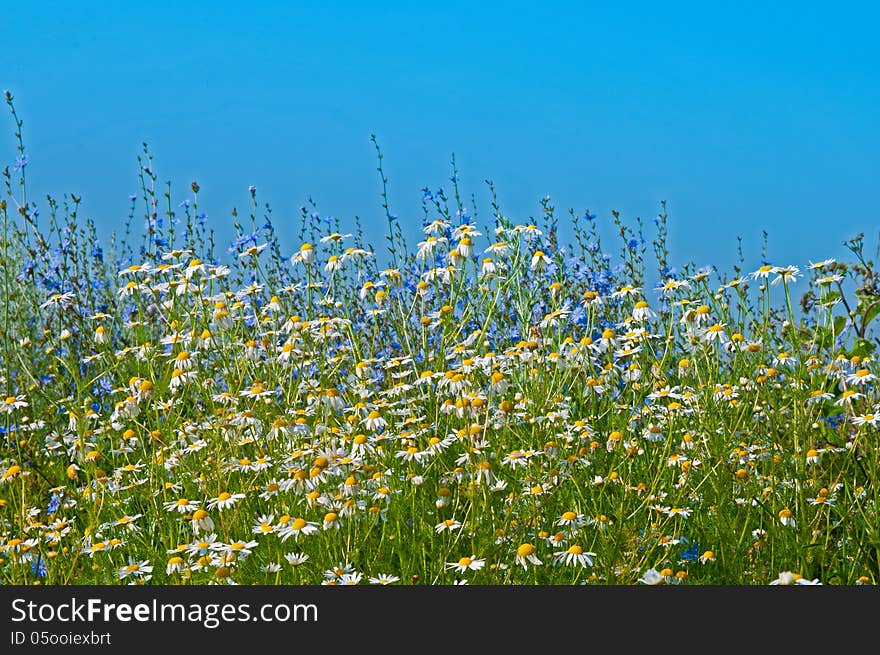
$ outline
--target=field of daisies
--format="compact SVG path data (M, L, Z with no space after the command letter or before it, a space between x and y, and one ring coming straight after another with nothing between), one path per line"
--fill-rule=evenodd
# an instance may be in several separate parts
M248 209L233 213L234 242L217 243L194 181L180 197L158 179L149 150L139 157L139 188L128 217L110 237L99 236L75 194L35 201L27 196L27 157L11 95L7 94L19 149L2 173L2 353L0 425L0 584L681 584L686 585L875 584L880 576L880 423L873 319L880 311L877 271L861 235L846 241L851 259L715 269L668 262L666 210L650 223L557 210L545 197L538 218L520 221L505 214L490 182L486 212L463 202L455 173L449 192L424 190L420 240L407 239L383 192L384 236L325 218L312 208L278 222L250 187ZM381 189L387 183L378 152Z

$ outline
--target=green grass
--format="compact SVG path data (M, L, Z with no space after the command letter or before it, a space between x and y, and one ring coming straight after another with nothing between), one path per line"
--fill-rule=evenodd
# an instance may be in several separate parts
M878 518L878 375L871 321L880 310L876 272L860 236L848 242L854 261L746 270L742 263L729 272L669 267L665 205L650 241L616 214L608 221L572 212L561 223L548 198L536 225L518 224L503 215L491 184L491 213L477 221L455 194L426 197L423 242L408 244L382 197L389 224L384 252L376 252L358 222L347 237L341 224L314 220L305 209L297 227L295 255L284 257L272 217L252 192L249 217L234 216L237 239L228 255L200 217L198 184L181 209L158 179L146 149L140 162L142 197L133 203L129 227L102 243L74 195L48 200L44 212L28 200L24 166L5 172L6 190L0 208L3 225L3 433L0 460L0 579L4 584L234 583L307 584L356 582L384 576L416 584L760 584L795 581L784 572L829 584L875 583L880 573L880 522ZM602 243L600 222L616 231L612 252Z

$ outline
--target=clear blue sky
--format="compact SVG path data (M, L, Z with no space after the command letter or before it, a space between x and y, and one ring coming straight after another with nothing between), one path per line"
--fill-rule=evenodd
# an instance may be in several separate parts
M666 198L671 214L672 261L729 266L735 259L736 235L742 235L751 264L758 261L762 228L770 233L769 259L783 265L843 254L840 242L863 229L876 244L880 163L880 50L876 33L880 12L876 3L741 2L436 3L215 2L186 3L19 2L3 4L0 85L14 91L25 126L34 196L75 192L84 196L84 212L107 230L122 223L137 185L135 157L143 140L152 145L160 179L170 179L184 198L191 180L201 183L201 203L228 244L230 208L246 206L251 183L283 226L310 194L325 214L339 216L347 226L356 213L375 231L383 226L370 134L376 133L385 153L392 208L416 235L421 187L448 187L450 153L456 152L463 187L487 209L484 178L495 180L505 213L521 220L539 210L538 199L550 193L558 208L590 209L606 222L612 209L650 220ZM11 119L0 142L3 164L14 160Z

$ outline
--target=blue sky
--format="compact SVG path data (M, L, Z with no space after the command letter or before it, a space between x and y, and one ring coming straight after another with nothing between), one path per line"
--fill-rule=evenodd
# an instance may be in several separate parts
M362 3L284 2L236 3L219 0L211 3L22 3L4 6L0 85L13 91L24 122L33 197L71 192L83 195L84 212L107 231L123 223L137 183L136 156L143 140L152 146L160 179L170 179L183 199L192 179L202 186L201 202L225 243L231 238L230 209L248 205L248 185L256 185L261 200L270 202L287 251L296 244L284 230L310 195L323 213L340 217L346 226L359 214L378 246L384 223L370 135L375 132L384 150L392 208L415 239L419 224L421 187L448 188L450 153L455 152L463 188L487 211L485 179L494 179L505 213L520 221L539 211L539 199L549 193L558 208L590 209L607 225L611 209L650 220L665 198L671 211L671 261L730 266L736 259L736 235L742 235L749 265L759 262L762 229L769 232L769 260L782 265L843 255L842 241L863 230L875 244L880 143L877 27L880 11L874 3L740 2L684 3ZM11 119L0 152L5 163L14 160Z

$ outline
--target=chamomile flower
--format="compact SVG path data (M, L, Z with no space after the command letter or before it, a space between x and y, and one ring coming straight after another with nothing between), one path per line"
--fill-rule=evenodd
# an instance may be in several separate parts
M166 567L166 574L169 576L176 574L182 573L185 568L186 568L186 564L183 558L175 555L169 558Z
M789 571L784 571L780 573L778 577L769 583L771 585L791 586L798 585L821 585L818 579L809 580L804 578L799 574L793 573Z
M435 532L440 533L446 531L451 532L459 530L462 528L462 523L453 518L442 521L434 526Z
M470 570L475 571L482 569L485 566L486 560L477 558L474 554L462 557L458 561L452 562L447 562L444 567L448 570L453 570L458 573L464 573Z
M643 584L653 586L666 584L667 580L667 576L662 575L657 569L653 567L644 572L644 574L637 580Z
M316 254L314 246L309 243L303 243L297 252L291 258L292 263L297 264L297 263L310 264L315 261Z
M877 378L868 368L861 368L846 376L846 383L853 385L866 385L877 380Z
M800 271L797 266L788 266L784 267L779 267L774 271L778 276L770 283L775 285L782 281L786 283L791 283L801 276Z
M209 500L207 504L207 509L217 509L221 512L232 507L240 500L245 498L245 494L241 493L232 494L223 490L218 496Z
M845 389L841 394L839 398L834 401L834 405L840 407L847 404L851 404L857 401L865 398L865 395L852 389Z
M338 513L332 511L326 513L323 519L323 528L325 531L328 530L339 529L341 526L341 522Z
M276 531L276 527L273 522L275 516L271 515L261 515L256 519L256 523L252 526L251 533L258 535L263 535L270 534Z
M416 257L421 260L432 259L437 248L446 243L446 239L444 237L428 236L425 240L418 243Z
M258 546L258 541L248 541L236 540L228 544L224 544L222 551L227 554L233 555L240 559L252 553L254 548Z
M307 521L302 518L296 518L279 524L276 530L282 541L292 538L296 541L301 536L307 536L316 534L320 531L316 523Z
M831 266L836 263L836 259L831 258L823 260L816 262L809 262L808 269L811 270L822 270L827 268Z
M515 564L519 564L525 569L527 569L529 564L536 566L542 565L542 561L537 557L535 546L529 543L524 543L517 547L515 554Z
M205 556L216 549L217 541L217 536L215 533L211 533L200 538L184 546L185 552L191 556L196 557L200 557Z
M289 565L295 568L300 566L305 563L310 559L308 554L302 553L296 553L292 552L284 555L285 559Z
M12 464L6 468L0 476L0 483L9 482L21 476L24 472L21 466L17 464Z
M368 416L363 422L364 427L369 431L376 432L380 431L387 426L387 422L382 417L380 412L374 410L369 412Z
M853 424L860 427L867 425L873 427L877 427L880 422L880 413L871 412L861 415L853 416L851 420Z
M208 512L201 508L195 510L192 515L192 524L193 530L196 535L203 533L211 533L214 529L214 523Z
M357 571L349 573L345 573L338 577L336 581L337 585L347 586L351 586L359 584L363 579L363 575Z
M633 319L637 322L641 322L656 318L656 313L650 309L647 302L640 300L635 305L632 314Z
M566 550L553 553L554 564L560 565L579 566L583 568L592 567L596 553L586 551L580 546L575 544L571 546Z
M584 515L576 513L572 511L565 511L556 522L556 525L570 528L571 529L575 529L580 527L585 524Z
M349 575L355 572L354 566L347 562L343 562L330 569L324 570L323 576L325 580L329 580L338 581L342 576Z
M152 577L151 575L153 568L148 560L136 561L129 560L129 564L122 566L118 571L118 576L121 581L129 578L148 580Z
M781 524L786 527L796 527L796 522L790 509L784 508L778 512L778 517Z
M258 245L249 247L237 255L242 259L248 257L256 257L264 250L268 247L269 243L265 243Z
M764 264L751 274L752 279L766 279L772 274L777 274L781 270L774 266L768 264Z
M343 241L352 237L352 233L342 233L335 232L321 237L319 241L323 244L331 244L340 243Z
M191 513L198 509L198 504L185 498L180 498L180 499L164 503L165 509L170 512L177 512L181 514Z
M534 271L538 271L542 270L551 263L551 260L543 251L539 250L532 255L531 259L530 268Z
M7 414L11 414L15 410L27 407L28 403L24 395L20 395L16 396L10 396L6 397L2 405L0 405L0 410Z
M716 342L723 345L730 340L725 331L726 324L722 323L716 323L711 325L710 325L703 330L701 337L706 343L712 343Z
M473 241L470 236L462 236L454 252L463 259L467 259L471 257L473 253Z

